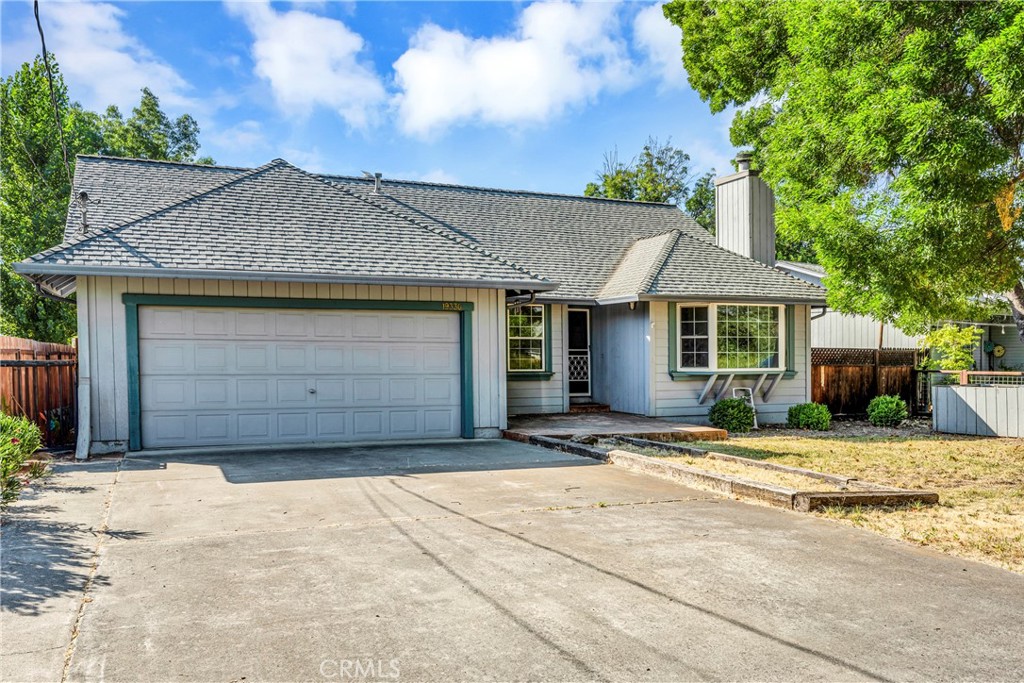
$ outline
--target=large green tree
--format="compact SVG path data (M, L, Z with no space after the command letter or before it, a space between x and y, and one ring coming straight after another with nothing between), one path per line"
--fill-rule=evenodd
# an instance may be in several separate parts
M597 182L589 182L584 191L586 196L664 203L682 204L689 195L690 169L690 158L685 152L672 146L670 140L661 144L656 138L650 137L639 154L628 163L621 162L618 158L617 150L606 154L603 170L597 174Z
M29 282L12 271L11 264L62 242L72 183L63 156L60 135L43 60L39 56L0 83L0 223L3 231L2 260L0 267L0 333L46 341L65 342L75 335L76 319L74 304L50 299L37 292ZM141 102L126 121L113 106L102 116L86 110L71 100L55 60L51 54L54 90L68 155L68 166L73 176L75 154L99 154L192 162L199 148L199 127L187 113L172 122L160 108L159 101L148 88L142 91ZM208 158L198 161L212 164Z
M1024 1L911 3L790 0L751 2L673 0L663 8L668 19L682 29L682 59L690 83L715 113L737 106L731 132L733 144L752 147L763 177L775 189L779 207L777 219L782 238L811 242L828 272L829 303L840 310L867 313L914 330L936 320L979 314L977 303L994 294L1007 297L1023 340L1024 330Z

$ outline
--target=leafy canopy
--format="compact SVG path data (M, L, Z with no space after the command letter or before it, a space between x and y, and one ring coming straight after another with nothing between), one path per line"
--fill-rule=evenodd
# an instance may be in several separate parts
M641 153L627 164L619 161L617 150L605 155L604 168L597 176L598 182L589 182L584 191L585 196L663 203L681 204L689 197L690 159L685 152L672 146L670 139L663 144L651 136L644 145Z
M75 305L41 297L28 281L14 273L11 264L62 242L72 183L65 168L46 73L40 56L0 82L0 222L3 226L2 263L0 267L0 334L65 343L77 333ZM148 88L143 90L141 101L126 121L114 106L101 115L85 110L70 98L55 60L51 57L55 91L73 174L75 154L96 154L194 162L199 146L199 127L187 113L172 122L160 108L158 99ZM212 164L208 157L197 161Z
M979 345L983 334L982 330L976 327L961 327L950 323L932 330L919 341L919 347L923 350L931 352L930 358L922 364L927 369L937 369L951 371L972 369L974 365L974 352Z
M731 130L732 143L755 149L755 163L777 194L780 239L812 243L820 262L828 270L829 304L844 311L870 314L914 332L937 320L979 315L977 301L990 294L1007 295L1024 339L1024 61L1024 1L908 3L798 0L747 2L673 0L663 7L667 17L683 30L682 58L690 83L715 113L738 106Z

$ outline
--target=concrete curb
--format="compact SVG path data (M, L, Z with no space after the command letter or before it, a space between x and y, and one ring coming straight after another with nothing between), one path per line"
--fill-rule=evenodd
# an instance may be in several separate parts
M924 504L938 504L939 497L935 492L890 488L851 478L817 472L812 470L769 463L634 437L616 436L616 440L640 446L656 448L693 456L732 462L747 466L799 475L827 482L838 486L857 487L859 491L802 491L756 481L733 475L725 475L624 450L615 449L608 451L596 447L546 436L531 436L530 443L536 445L609 463L631 471L685 484L701 486L726 495L758 500L780 508L806 512L830 506L895 505L917 502Z

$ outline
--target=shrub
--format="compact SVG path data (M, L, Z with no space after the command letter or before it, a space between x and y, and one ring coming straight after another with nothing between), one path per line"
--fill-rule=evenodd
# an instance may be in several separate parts
M788 411L787 422L789 427L822 431L830 430L832 416L828 408L822 404L810 402L791 406Z
M749 432L754 426L754 409L742 398L726 398L715 403L709 413L709 421L714 426L732 432Z
M898 396L888 395L881 395L872 399L868 406L867 411L869 420L873 425L895 427L902 423L909 415L906 402Z
M15 417L0 413L0 509L5 509L18 498L23 487L30 481L43 475L46 468L36 464L26 472L21 471L29 457L39 449L41 444L41 434L39 429L34 423L23 417Z

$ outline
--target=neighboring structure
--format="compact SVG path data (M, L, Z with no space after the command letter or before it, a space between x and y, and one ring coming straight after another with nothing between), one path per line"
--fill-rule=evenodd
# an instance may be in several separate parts
M595 401L622 412L704 422L711 403L740 386L752 388L762 422L784 421L788 406L810 400L810 308L824 306L824 290L770 267L774 257L771 193L743 160L740 171L718 181L718 242L676 206L424 183L309 174L281 160L251 169L81 156L78 160L64 243L14 266L44 291L63 298L77 291L80 349L80 453L171 447L498 436L509 414L566 412L572 401Z
M898 349L917 350L923 335L909 335L890 323L882 323L872 317L861 315L851 315L829 310L821 314L815 312L811 325L811 345L813 349ZM980 322L960 324L977 326L983 333L979 346L975 354L975 370L1024 370L1024 343L1020 340L1013 319L1008 315ZM792 275L815 285L824 287L825 270L820 265L778 260L776 267Z

